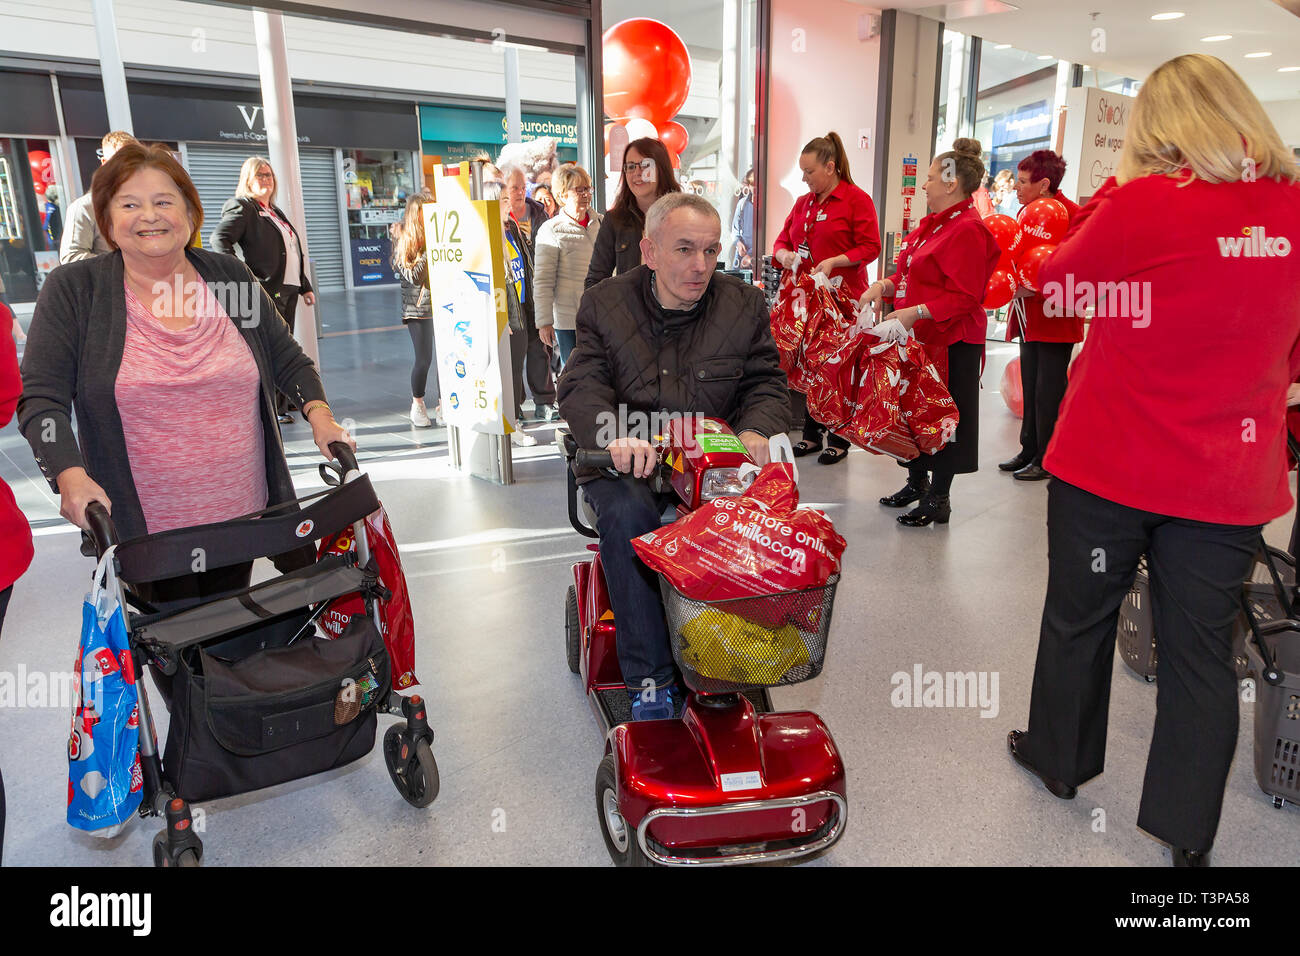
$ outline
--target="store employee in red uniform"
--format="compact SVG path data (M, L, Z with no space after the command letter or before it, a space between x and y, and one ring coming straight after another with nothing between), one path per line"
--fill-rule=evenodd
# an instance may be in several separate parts
M1073 370L1045 465L1053 476L1048 495L1048 581L1027 730L1010 732L1011 755L1063 799L1103 770L1117 616L1143 553L1147 556L1154 630L1159 637L1157 710L1137 826L1170 845L1175 865L1205 865L1215 835L1238 730L1238 687L1231 658L1231 631L1264 524L1291 509L1283 424L1289 385L1300 370L1300 172L1258 101L1234 71L1217 58L1193 53L1166 62L1149 76L1136 99L1116 176L1100 188L1041 272L1045 295L1071 275L1077 300L1100 282L1110 284Z
M1007 342L1021 336L1020 358L1024 411L1020 436L1021 450L1015 457L999 464L999 470L1013 472L1016 479L1026 481L1042 480L1051 476L1041 465L1054 429L1067 381L1067 373L1073 345L1083 340L1084 322L1082 315L1045 315L1042 295L1025 290L1026 295L1018 295L1019 306L1013 306L1007 330ZM1023 207L1040 198L1053 198L1064 205L1072 220L1081 209L1058 190L1067 162L1054 151L1043 149L1034 152L1019 162L1016 181L1017 197Z
M909 481L898 493L879 499L882 505L900 507L919 501L918 508L897 518L903 526L922 527L934 522L947 523L951 513L949 491L954 475L978 470L979 384L988 322L982 303L988 280L1000 256L999 247L974 206L972 195L979 188L985 172L979 141L963 138L955 141L953 150L934 158L923 188L930 212L903 242L895 274L869 286L859 303L880 312L883 300L893 297L895 310L875 331L900 341L909 329L926 349L945 381L959 411L959 423L954 438L935 454L923 454L907 464Z
M841 277L843 291L856 299L866 289L866 265L877 258L882 247L874 204L866 192L853 184L843 143L837 133L829 132L826 136L813 139L803 149L799 163L809 192L797 199L774 245L774 257L784 269L812 269L830 277ZM797 457L820 450L828 430L806 413L802 440L793 447ZM822 464L836 463L846 457L850 442L831 433L827 448L817 459Z

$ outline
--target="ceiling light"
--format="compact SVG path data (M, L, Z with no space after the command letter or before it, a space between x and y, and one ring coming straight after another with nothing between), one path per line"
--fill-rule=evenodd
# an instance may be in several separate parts
M1277 72L1295 72L1300 71L1300 66L1291 66L1287 67L1279 68Z
M1001 44L997 44L993 47L995 50L999 50L1006 49L1010 48L1011 44L1007 43L1003 43Z
M1232 35L1228 35L1212 35L1201 38L1201 42L1219 42L1228 40L1232 38Z
M1271 52L1265 51L1256 52L1245 54L1245 58L1261 58L1271 56Z
M1167 12L1153 15L1150 19L1154 21L1158 21L1173 20L1181 18L1186 15L1182 12Z
M1055 58L1050 55L1040 55L1036 58L1039 60L1049 60Z

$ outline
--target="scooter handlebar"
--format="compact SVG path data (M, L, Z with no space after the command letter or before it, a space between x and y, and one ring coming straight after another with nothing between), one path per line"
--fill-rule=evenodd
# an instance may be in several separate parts
M574 461L579 467L596 469L613 467L612 455L608 450L600 449L580 449L574 453Z

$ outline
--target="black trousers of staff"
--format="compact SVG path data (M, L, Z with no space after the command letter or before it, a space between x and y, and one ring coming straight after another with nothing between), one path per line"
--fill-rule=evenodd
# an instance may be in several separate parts
M1137 825L1169 845L1202 852L1212 846L1238 730L1238 684L1232 660L1231 631L1239 610L1241 589L1259 545L1261 527L1212 524L1165 516L1120 505L1053 478L1048 499L1049 578L1033 684L1028 730L1018 749L1039 772L1071 785L1079 785L1104 771L1108 709L1119 607L1133 583L1139 558L1147 555L1154 628L1158 644L1157 713L1146 769Z
M281 317L289 327L291 334L294 329L296 312L300 291L298 287L283 287L278 296L272 296L274 302ZM276 390L276 410L278 416L288 415L290 402L285 394Z
M1027 341L1020 344L1021 369L1024 411L1020 436L1022 454L1032 456L1032 462L1040 466L1054 430L1067 382L1067 374L1073 343L1039 342Z

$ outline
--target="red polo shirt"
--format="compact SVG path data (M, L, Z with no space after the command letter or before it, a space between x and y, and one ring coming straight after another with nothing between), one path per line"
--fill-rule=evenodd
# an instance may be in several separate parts
M897 292L894 302L895 309L924 304L932 317L915 323L912 330L919 341L930 347L944 347L957 342L984 343L987 335L987 317L982 305L988 280L1001 255L998 245L970 199L941 213L926 215L915 230L907 236L899 254L897 270L890 278Z
M798 198L774 244L774 250L798 251L800 245L807 241L812 257L803 267L812 268L827 259L843 254L849 257L851 265L834 270L831 277L842 276L842 289L856 300L866 290L866 265L877 258L882 246L874 204L868 194L858 187L842 180L823 203L818 203L812 191Z
M1237 525L1263 524L1291 509L1284 438L1285 396L1300 367L1300 186L1269 179L1217 184L1150 174L1119 187L1109 179L1073 222L1069 233L1041 271L1045 294L1052 295L1052 282L1074 292L1076 305L1090 292L1106 291L1107 315L1099 310L1071 375L1044 466L1056 476L1087 491L1132 508L1199 521ZM1099 283L1120 283L1105 291Z
M0 479L0 590L8 588L26 571L33 557L33 546L29 523L18 507L12 492L6 483ZM6 426L13 417L22 389L15 344L8 323L0 321L5 326L0 332L0 427Z
M1067 315L1049 316L1044 314L1042 295L1036 294L1020 300L1025 310L1025 327L1023 331L1018 315L1012 311L1006 334L1007 342L1023 334L1024 341L1071 343L1083 341L1084 317ZM1071 222L1082 209L1060 192L1050 197L1065 205Z

